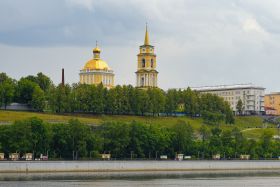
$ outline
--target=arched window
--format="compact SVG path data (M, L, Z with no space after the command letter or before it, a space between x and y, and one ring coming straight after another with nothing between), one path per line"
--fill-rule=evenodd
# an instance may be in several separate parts
M155 67L154 66L154 62L152 58L151 60L151 68Z
M142 59L142 68L146 67L145 66L145 59Z

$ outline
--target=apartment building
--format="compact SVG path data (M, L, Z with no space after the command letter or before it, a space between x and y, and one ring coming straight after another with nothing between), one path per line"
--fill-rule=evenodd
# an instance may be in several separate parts
M265 103L266 113L269 115L280 115L280 92L275 92L273 93L272 93L265 95L264 99ZM272 112L270 111L274 110L274 112Z
M239 100L241 100L243 104L243 114L247 115L260 114L264 114L265 112L264 100L265 88L259 86L255 86L252 84L239 84L235 85L224 85L216 86L194 87L190 89L195 90L201 93L209 93L217 95L221 97L230 104L231 107L234 112L237 112L236 106Z

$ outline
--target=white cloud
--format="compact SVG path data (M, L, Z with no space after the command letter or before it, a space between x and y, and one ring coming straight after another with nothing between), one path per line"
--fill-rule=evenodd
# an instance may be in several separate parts
M249 33L254 32L266 35L267 33L264 29L264 28L260 26L260 24L255 20L257 19L251 18L247 18L243 23L243 27L244 31Z

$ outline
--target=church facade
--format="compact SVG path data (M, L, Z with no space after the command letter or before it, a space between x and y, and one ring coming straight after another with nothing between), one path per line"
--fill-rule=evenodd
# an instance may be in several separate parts
M92 59L87 62L82 70L80 70L80 75L79 73L80 79L80 83L83 84L88 84L99 85L101 82L105 88L110 88L114 87L114 74L113 70L109 67L107 63L100 58L100 55L101 51L96 44L96 48L93 49L93 59Z
M157 87L157 83L158 71L156 70L157 66L156 55L154 52L154 46L150 45L149 40L149 35L147 26L146 25L146 30L144 43L145 44L140 46L140 51L138 55L137 56L137 64L136 79L136 87L141 88Z

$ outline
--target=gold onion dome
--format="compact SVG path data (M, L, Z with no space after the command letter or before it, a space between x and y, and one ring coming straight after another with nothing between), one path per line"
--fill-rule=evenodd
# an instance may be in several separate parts
M110 69L107 63L101 59L100 60L100 56L101 50L96 46L93 50L94 57L86 63L83 69L84 70L110 70Z
M101 52L100 48L96 47L93 49L93 53L100 53Z

